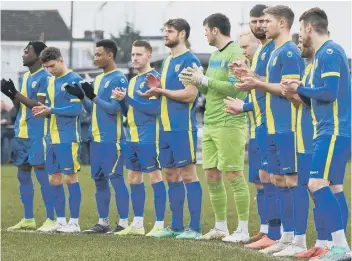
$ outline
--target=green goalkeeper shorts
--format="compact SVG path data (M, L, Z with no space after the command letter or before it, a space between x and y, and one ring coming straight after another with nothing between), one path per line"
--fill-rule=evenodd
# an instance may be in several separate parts
M246 142L246 127L241 128L237 127L214 127L204 126L203 131L202 151L203 169L216 168L223 172L234 171L243 171L244 167L245 144Z

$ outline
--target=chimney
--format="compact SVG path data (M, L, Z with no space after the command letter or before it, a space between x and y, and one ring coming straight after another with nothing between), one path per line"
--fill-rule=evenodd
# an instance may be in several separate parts
M86 30L85 32L84 30L84 38L87 39L93 39L93 32L91 31Z
M100 40L104 39L104 31L100 30L96 30L95 33L95 40Z

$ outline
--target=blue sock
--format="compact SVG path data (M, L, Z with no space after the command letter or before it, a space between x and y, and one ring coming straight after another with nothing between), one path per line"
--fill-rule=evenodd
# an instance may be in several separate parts
M288 187L278 187L277 186L280 205L280 213L282 224L283 224L284 232L293 232L295 229L294 225L293 208L293 202L292 195Z
M79 218L80 207L81 203L81 191L79 182L75 182L77 183L69 184L68 183L69 199L70 217L73 218Z
M164 221L166 205L166 190L165 186L164 181L162 181L152 184L152 187L154 191L154 204L156 216L156 221Z
M97 208L99 216L99 218L108 218L109 216L110 198L111 198L109 181L107 179L103 178L104 179L93 180L95 181L96 191L95 195Z
M34 170L38 181L40 183L41 189L42 198L44 202L46 209L46 214L49 219L53 220L55 219L54 214L54 200L53 189L49 181L49 178L47 173L42 169L35 168Z
M129 193L125 183L123 175L118 175L111 178L110 177L110 181L115 191L115 198L118 211L121 220L122 219L126 219L128 218L129 206Z
M56 214L56 216L60 218L62 217L66 217L65 208L65 194L63 184L61 184L56 186L54 185L52 186L53 190L54 198L54 206Z
M317 237L318 240L328 240L328 234L324 226L323 216L324 214L319 207L315 207L314 209L313 207L313 212Z
M201 185L199 181L197 181L186 184L187 194L188 206L190 214L190 223L189 228L195 231L200 232L200 219L201 215L202 199L202 190Z
M31 176L31 172L21 171L23 170L18 170L17 175L20 185L19 187L21 200L23 204L24 208L24 218L27 219L31 219L34 217L33 210L34 188Z
M143 217L144 215L145 196L146 197L144 182L143 182L139 184L130 184L131 192L131 197L132 205L135 217Z
M309 208L309 197L308 190L307 186L295 186L290 189L291 195L292 195L293 203L294 219L295 235L302 235L306 234L307 226L308 222Z
M323 217L324 227L326 228L327 232L331 234L331 233L344 229L342 218L341 210L338 202L336 198L329 187L327 186L313 192L314 199L315 197L316 206L318 206L324 214Z
M280 239L281 235L281 228L280 211L277 193L277 189L274 184L268 183L263 183L264 191L265 206L266 214L268 222L268 237L273 240L277 240Z
M169 189L168 190L170 209L172 213L172 229L177 230L182 230L184 229L183 220L183 213L185 197L185 188L184 183L185 182L182 181L178 182L168 182Z
M263 225L268 223L267 220L265 210L265 200L264 189L257 189L257 193L256 197L257 201L257 208L258 214L260 218L260 224Z
M335 194L334 194L339 204L341 211L343 224L345 232L346 236L347 235L347 231L348 213L348 206L347 201L345 195L343 191L340 192Z

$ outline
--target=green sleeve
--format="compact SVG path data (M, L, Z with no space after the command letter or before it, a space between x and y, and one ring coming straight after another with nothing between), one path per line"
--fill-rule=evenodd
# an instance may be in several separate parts
M228 70L228 76L226 81L217 80L212 78L209 78L208 83L208 88L210 88L224 95L229 96L235 98L243 99L246 97L246 93L240 91L235 88L234 86L239 80L232 74L230 70ZM237 47L231 52L229 61L235 61L239 59L244 59L241 48Z
M199 86L198 89L199 92L205 95L207 94L207 87L203 86Z

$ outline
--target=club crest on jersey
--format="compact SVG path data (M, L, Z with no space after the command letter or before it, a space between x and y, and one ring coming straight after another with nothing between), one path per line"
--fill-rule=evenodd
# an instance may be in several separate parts
M140 89L144 88L145 82L143 81L140 85Z
M273 61L273 64L271 65L275 66L277 61L277 57L275 57Z
M62 85L61 86L61 91L65 91L65 86L69 84L66 83Z
M261 60L264 60L266 55L266 52L264 52L261 56Z
M333 50L329 48L328 50L327 48L327 52L326 50L327 54L332 54L333 52Z
M223 68L225 65L226 61L224 60L222 60L221 63L220 67Z
M178 72L180 68L180 64L176 64L178 65L175 65L175 72Z
M107 88L109 86L110 82L111 81L107 81L104 86L104 88Z
M34 88L36 87L37 83L35 80L34 83L33 81L31 87Z
M291 58L292 56L292 51L288 51L287 53L287 57Z

